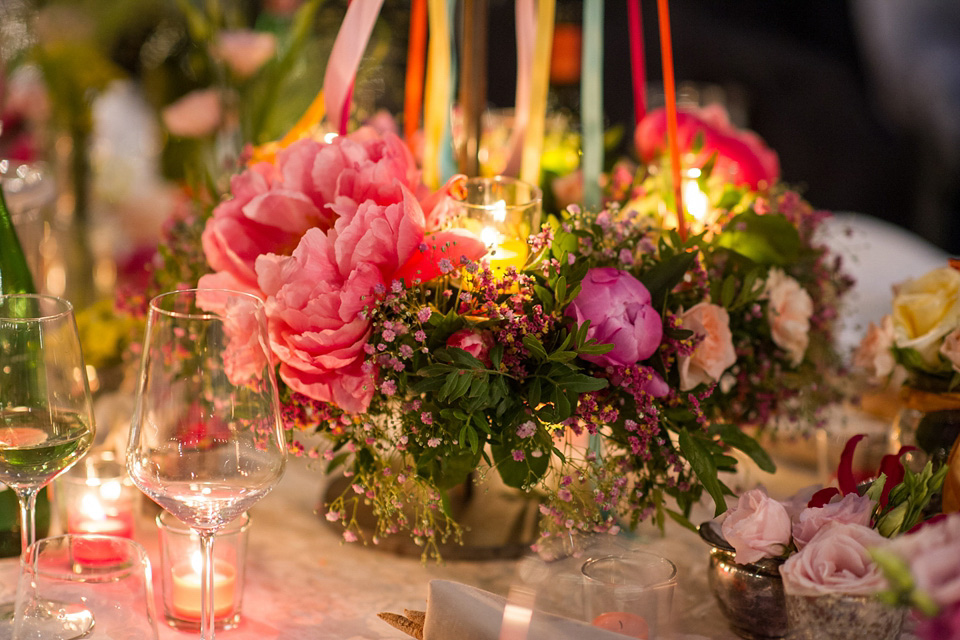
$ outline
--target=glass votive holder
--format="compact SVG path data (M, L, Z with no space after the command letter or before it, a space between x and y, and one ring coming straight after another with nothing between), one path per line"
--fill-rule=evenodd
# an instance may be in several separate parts
M165 619L173 628L195 630L200 628L201 611L202 559L200 539L196 533L168 512L163 511L156 518L160 538L162 599ZM216 533L213 549L214 561L214 585L213 600L215 627L219 629L232 629L240 623L245 567L245 562L250 516L245 513Z
M469 178L465 183L465 197L457 203L457 212L454 224L478 235L488 248L487 258L492 266L503 268L514 266L519 270L525 263L528 251L527 240L530 234L539 231L542 208L542 193L539 188L515 178L503 176Z
M673 597L677 582L677 568L671 561L656 554L643 551L626 551L622 553L600 556L587 561L582 566L585 614L588 621L595 626L627 636L652 640L665 636L670 632Z
M112 451L100 451L88 455L57 481L57 499L61 504L60 513L63 518L63 527L68 534L93 534L131 539L134 537L135 511L140 494L127 475L124 464L117 460ZM112 545L85 544L76 559L90 563L110 563L116 560Z

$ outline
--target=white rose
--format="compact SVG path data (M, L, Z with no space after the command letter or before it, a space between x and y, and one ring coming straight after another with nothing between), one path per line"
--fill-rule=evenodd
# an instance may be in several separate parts
M810 296L796 280L777 268L772 268L769 274L765 286L765 296L768 300L767 318L770 325L773 342L788 353L793 366L797 366L802 361L809 342L810 317L813 313L813 302Z
M927 365L934 369L940 368L939 348L942 338L960 325L960 272L950 267L943 267L900 285L896 291L893 302L893 325L896 345L901 348L910 348L916 350Z

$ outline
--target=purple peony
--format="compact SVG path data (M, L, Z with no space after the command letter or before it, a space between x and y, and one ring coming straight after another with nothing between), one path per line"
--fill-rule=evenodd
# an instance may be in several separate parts
M614 345L614 349L606 354L582 357L600 366L631 365L649 358L659 347L663 332L661 316L651 305L651 295L645 286L628 272L611 267L590 269L582 281L580 294L566 309L565 314L572 317L580 324L590 321L587 338Z

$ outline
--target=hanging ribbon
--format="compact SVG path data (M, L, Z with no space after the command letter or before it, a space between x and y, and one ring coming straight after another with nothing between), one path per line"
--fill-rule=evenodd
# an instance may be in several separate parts
M428 0L428 15L430 30L426 84L426 102L424 120L423 178L428 187L435 189L441 184L441 171L440 166L441 146L444 135L445 124L449 116L451 100L451 44L447 4L446 0Z
M361 0L349 3L345 17L339 31L329 58L324 76L323 89L325 96L326 111L332 128L342 133L346 133L346 124L353 84L362 57L384 0Z
M535 0L517 0L515 6L516 35L517 45L517 75L513 126L508 144L507 163L499 173L512 176L519 175L524 138L530 116L531 80L537 29Z
M646 114L646 81L644 51L644 42L640 0L627 0L629 37L630 41L631 65L634 96L635 126L639 124Z
M581 96L581 111L583 134L583 153L582 168L584 205L589 208L599 207L601 203L601 193L599 179L603 164L603 101L602 97L603 55L603 19L604 13L603 0L586 0L584 4L583 21L584 29L582 55Z
M676 95L669 15L668 0L658 0L658 15L661 50L661 58L666 106L668 137L677 220L677 229L681 240L685 241L687 236L682 195L681 173L679 147L677 129L677 118Z
M549 83L549 74L555 14L555 0L539 0L537 7L537 33L534 51L533 71L531 77L529 120L524 140L520 177L524 181L535 185L540 183L540 165L545 129L546 106Z
M413 138L418 128L419 124L423 98L427 29L427 0L413 0L410 21L408 50L405 83L404 110L403 123L405 140L408 146L412 148L413 144Z

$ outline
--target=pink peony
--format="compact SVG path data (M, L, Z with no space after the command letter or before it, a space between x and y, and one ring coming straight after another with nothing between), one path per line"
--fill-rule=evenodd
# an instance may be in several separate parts
M802 549L828 522L837 522L857 524L864 526L869 526L876 502L865 496L861 496L855 493L851 493L844 496L841 500L819 507L809 507L801 511L795 519L792 531L794 541L798 549Z
M734 129L725 110L716 104L694 111L682 111L677 114L678 124L678 142L682 152L690 151L698 135L702 134L704 145L693 161L693 166L702 167L713 154L718 154L713 174L731 178L738 185L744 184L755 190L771 185L778 180L780 172L778 156L761 138L751 131ZM635 132L635 144L642 159L649 163L666 150L666 114L664 109L658 109L649 113L638 125Z
M376 288L390 286L404 267L432 259L432 255L421 250L425 242L423 212L412 194L405 189L402 202L382 206L370 200L358 204L346 197L338 198L332 208L338 216L333 228L327 231L316 228L307 230L292 256L269 254L258 257L256 264L258 285L265 294L271 347L280 363L280 376L292 389L316 400L333 403L348 412L362 412L367 408L374 392L374 372L364 362L364 347L370 334L370 321L364 311L374 304ZM485 246L478 240L465 248L471 258L484 254Z
M358 204L368 200L382 206L403 201L403 188L413 192L431 207L445 200L445 192L454 186L453 180L435 195L419 182L419 173L408 150L400 139L393 135L378 136L370 129L362 128L347 136L336 137L330 144L308 139L300 140L277 154L276 164L257 163L231 180L232 197L219 204L208 221L202 237L203 248L209 265L217 273L200 279L203 287L225 287L262 294L258 286L255 264L258 257L265 254L290 255L308 229L330 230L337 218L337 198L347 198Z
M867 332L856 351L854 355L854 364L868 372L868 374L876 378L883 378L892 373L896 363L893 355L892 348L894 344L894 331L892 317L888 315L883 318L880 327L870 322Z
M188 138L200 138L214 133L220 125L223 117L220 93L215 89L203 89L190 92L163 109L160 115L165 126L173 135Z
M735 559L737 563L748 564L769 557L776 557L782 555L790 544L791 534L790 518L784 505L768 496L761 487L742 493L736 506L730 510L720 526L724 537L736 551Z
M211 53L215 58L224 62L234 74L241 78L246 78L253 75L257 71L276 53L276 36L271 33L242 29L237 30L226 30L217 34L216 39L211 47Z
M712 384L718 382L723 373L737 361L729 325L729 315L723 307L702 301L682 314L682 328L692 331L702 339L690 356L680 357L679 364L681 390L691 390L702 383Z
M809 341L810 319L813 313L813 302L809 294L797 281L778 268L774 268L769 272L765 288L765 295L768 301L767 319L770 325L772 338L776 345L786 351L793 366L799 365L805 354Z
M828 594L861 595L872 595L885 589L888 585L878 566L871 560L868 549L884 546L888 541L876 531L864 525L839 522L829 522L818 531L802 550L788 558L780 569L785 591L788 595L813 596Z
M481 331L476 329L466 328L458 331L453 334L448 338L446 343L448 347L453 347L462 349L482 362L488 367L491 363L489 353L490 349L494 344L493 337L489 331Z
M590 320L587 338L614 345L614 349L606 354L595 356L583 356L588 360L601 366L631 365L649 358L659 347L663 331L660 315L651 305L651 295L644 285L629 273L612 267L590 269L582 281L580 294L566 309L565 314L574 318L579 325Z

